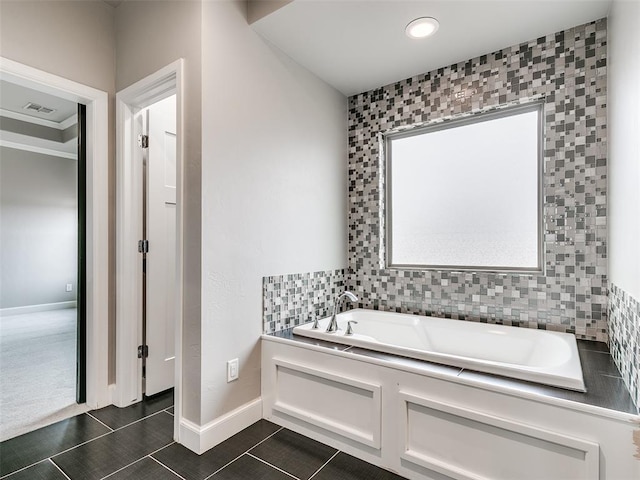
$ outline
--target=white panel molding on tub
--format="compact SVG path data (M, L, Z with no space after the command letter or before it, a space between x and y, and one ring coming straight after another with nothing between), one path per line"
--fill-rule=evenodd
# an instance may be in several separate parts
M381 446L382 390L381 385L363 381L326 370L314 368L274 357L273 363L276 370L276 397L272 409L318 427L323 428L370 447L377 449Z
M547 478L553 473L564 479L599 480L599 459L600 449L598 444L474 410L443 403L401 391L398 396L400 403L401 435L400 458L404 460L458 480L486 480L502 478L538 479ZM488 450L500 453L500 462L495 462ZM464 444L465 449L455 448Z
M470 480L555 479L603 480L640 478L640 465L633 437L638 428L639 416L535 393L527 389L510 388L482 377L461 377L458 370L426 363L418 369L416 362L397 358L390 361L377 355L334 349L273 336L264 335L262 339L262 392L263 418L412 480L431 480L449 478ZM380 448L374 448L344 435L345 427L371 432L371 425L380 426ZM380 389L381 410L373 409L372 391Z

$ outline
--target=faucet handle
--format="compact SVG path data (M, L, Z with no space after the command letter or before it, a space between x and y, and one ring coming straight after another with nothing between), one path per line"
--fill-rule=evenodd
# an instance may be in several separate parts
M356 324L359 322L355 321L352 320L347 322L347 327L346 331L344 335L353 335L354 333L352 328L352 324Z

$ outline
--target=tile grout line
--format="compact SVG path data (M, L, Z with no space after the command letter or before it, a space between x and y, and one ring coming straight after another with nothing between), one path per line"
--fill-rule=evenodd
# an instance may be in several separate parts
M139 462L157 452L175 443L173 440L171 443L160 448L124 466L113 472L112 472L105 476L99 480L103 480L114 475L127 468Z
M167 413L170 415L172 415L165 411L167 410L165 409L161 409L156 412L150 414L133 421L122 426L111 430L114 432L117 431L144 420L152 417L161 413Z
M103 480L108 478L116 474L129 467L130 466L134 465L139 462L146 457L141 457L133 462L122 467L107 475L103 477L100 477L100 480Z
M92 439L86 441L62 451L50 456L49 458L54 458L70 451L99 439L105 437L139 422L163 412L161 409L160 411L148 416L138 420L119 428L103 434Z
M161 462L150 454L149 457L150 458L154 461L160 465L164 468L168 470L173 473L181 479L186 480L185 477L184 477L176 472L166 465Z
M279 471L297 480L301 480L299 478L284 470L262 459L252 454L247 452L246 455L255 459Z
M229 465L234 462L238 459L243 455L247 453L254 448L267 440L280 431L285 427L280 427L279 429L268 436L248 449L244 452L236 457L232 460L215 471L204 479L204 480L208 480L220 471L225 468Z
M68 452L74 449L115 432L134 424L163 412L172 415L164 410L159 410L159 411L125 425L116 429L112 429L98 420L87 412L81 414L76 416L87 415L96 420L112 431L110 431L88 440L80 443L67 449L49 456L5 475L0 478L1 480L47 460ZM33 432L27 432L26 435ZM75 418L74 416L69 418Z
M2 480L8 478L13 475L22 471L33 466L46 461L48 458L38 462L19 469L19 470L14 471L0 477L0 480Z
M340 450L337 450L326 462L311 475L308 480L310 480L314 477L329 463L340 453Z
M49 456L48 461L52 464L63 474L66 479L71 480L69 476L62 470L60 466L58 466Z
M139 419L117 428L112 431L111 433L117 432L123 429L152 417L158 415L162 413L167 413L163 411L165 410L160 410L147 416L146 416Z
M107 428L112 432L114 431L114 429L97 418L89 413L90 412L85 412L85 414L92 418Z
M166 445L155 451L147 455L152 455L159 452L160 451L165 449L174 444L176 444L180 445L179 443L174 440L172 440L172 442L170 444Z
M42 463L47 462L45 461L50 460L50 457L47 457L36 462L9 473L6 474L0 477L0 480L8 478L22 471L39 464Z
M10 473L0 477L1 480L17 473L31 467L43 462L56 456L60 455L76 448L83 445L113 433L113 429L110 431L102 434L98 436L88 440L80 443L67 449L44 458ZM88 413L86 412L80 415L88 415ZM26 434L31 433L30 431ZM70 418L75 418L74 416Z

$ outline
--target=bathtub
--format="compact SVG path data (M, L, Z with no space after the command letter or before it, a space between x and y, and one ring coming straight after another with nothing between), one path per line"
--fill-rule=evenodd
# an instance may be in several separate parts
M571 334L532 329L378 311L361 309L356 309L337 315L339 332L325 333L330 318L319 320L319 329L312 329L312 322L293 328L294 334L433 362L582 392L586 391L575 337ZM352 325L354 335L345 335L348 320L359 322Z

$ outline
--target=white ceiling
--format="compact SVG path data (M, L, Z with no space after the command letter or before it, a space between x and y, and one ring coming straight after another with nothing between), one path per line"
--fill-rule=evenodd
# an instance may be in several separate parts
M60 123L74 116L77 112L77 104L73 102L38 91L13 83L4 80L0 80L0 108L3 110L56 123ZM46 114L24 109L24 106L30 102L35 103L42 106L55 109L52 113Z
M43 138L29 128L23 128L21 133L8 131L0 130L0 146L75 159L77 147L77 137L70 138L65 143L62 138L62 131L77 123L77 103L35 90L4 80L0 80L0 116L33 124L59 131L61 136L59 141ZM26 110L23 107L30 102L56 110L53 113L47 114Z
M346 95L352 95L530 40L607 16L611 0L438 0L295 0L251 25L256 31L303 66ZM405 26L412 20L423 15L439 19L440 28L433 37L421 40L410 40L404 33Z

